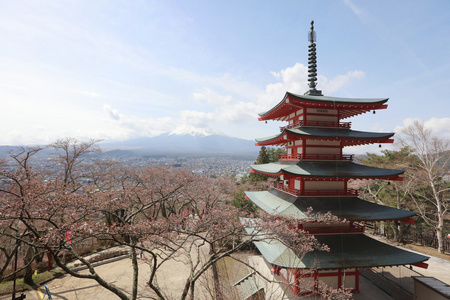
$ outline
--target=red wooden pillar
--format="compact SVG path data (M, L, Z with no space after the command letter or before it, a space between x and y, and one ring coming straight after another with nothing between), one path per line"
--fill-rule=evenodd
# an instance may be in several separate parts
M305 183L304 178L301 178L300 181L300 193L301 195L305 193Z
M294 295L299 295L300 293L300 271L298 270L294 270L293 274L294 276L294 284L293 291Z
M316 269L314 272L314 290L317 294L319 290L318 283L319 272Z
M359 278L360 272L358 268L356 268L355 271L355 292L358 293L360 292L359 287Z
M306 140L304 139L302 139L302 157L305 157L306 153Z

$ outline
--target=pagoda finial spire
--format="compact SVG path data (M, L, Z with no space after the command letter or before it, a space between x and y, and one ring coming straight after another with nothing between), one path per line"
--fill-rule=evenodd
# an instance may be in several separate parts
M309 46L308 72L308 77L309 85L310 89L304 94L315 95L322 95L321 91L316 89L317 73L316 47L315 40L316 42L316 34L314 30L314 21L311 21L311 30L308 35L308 39L310 43Z

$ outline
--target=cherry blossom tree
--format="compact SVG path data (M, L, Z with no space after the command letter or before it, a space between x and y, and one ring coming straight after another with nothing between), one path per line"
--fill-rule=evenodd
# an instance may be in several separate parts
M229 205L236 190L236 185L229 180L198 175L186 170L174 170L167 167L126 168L112 163L81 162L89 153L98 151L94 141L82 143L72 139L65 139L49 146L57 150L57 158L51 172L42 172L33 168L30 163L31 158L42 148L29 148L12 155L16 166L14 170L3 169L0 191L0 225L14 224L15 231L9 230L0 231L0 237L32 247L36 253L50 252L57 266L72 276L92 280L122 299L137 299L139 292L139 276L142 272L142 263L138 262L139 256L144 253L145 262L150 270L146 283L157 299L169 299L163 288L157 283L164 266L175 259L184 261L189 266L184 286L180 290L179 299L194 299L199 280L221 259L229 257L251 243L268 239L277 239L286 244L301 257L305 253L314 249L326 250L326 246L318 244L312 235L290 229L288 223L297 223L295 219L258 213L251 215L252 233L243 229L250 224L243 224L239 217L240 210ZM130 295L100 276L91 262L79 253L85 241L91 239L109 242L127 247L130 253L133 277ZM68 251L88 269L88 273L79 273L72 270L60 255ZM89 177L88 184L80 180Z

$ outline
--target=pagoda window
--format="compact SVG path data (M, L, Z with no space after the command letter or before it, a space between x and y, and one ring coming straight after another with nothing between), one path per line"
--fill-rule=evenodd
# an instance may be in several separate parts
M299 115L303 114L303 108L300 108L300 109L296 111L296 115Z
M293 143L296 145L302 145L302 140L297 140Z
M299 190L300 190L301 185L301 181L296 179L294 182L294 189Z
M292 155L292 148L287 148L287 153L288 155Z

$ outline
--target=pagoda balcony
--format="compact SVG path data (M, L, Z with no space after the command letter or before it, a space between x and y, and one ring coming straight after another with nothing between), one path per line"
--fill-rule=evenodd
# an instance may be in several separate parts
M356 196L358 195L358 191L354 189L349 189L341 190L343 189L335 190L303 190L303 191L285 186L284 183L280 182L275 182L274 184L274 188L285 193L295 196L312 196L310 197L319 196Z
M348 227L332 226L308 226L304 228L303 229L311 234L326 234L345 233L360 233L365 231L365 227L363 225L355 223L351 223Z
M344 190L340 189L338 190L306 190L301 192L300 195L305 196L357 196L358 194L358 190L352 189L346 189Z
M310 120L308 121L300 120L298 121L293 123L282 127L280 127L280 131L283 131L285 129L289 129L303 126L322 127L340 128L349 129L351 126L351 122L338 122L322 121L318 121Z
M334 161L353 161L353 155L342 154L308 154L304 155L300 154L294 155L282 154L280 155L279 156L279 160L284 161L290 161L311 160L324 160L329 161L327 160Z
M295 196L299 196L300 194L300 190L292 188L291 188L284 186L284 184L279 182L275 182L274 185L275 185L275 189L279 190L288 194Z

